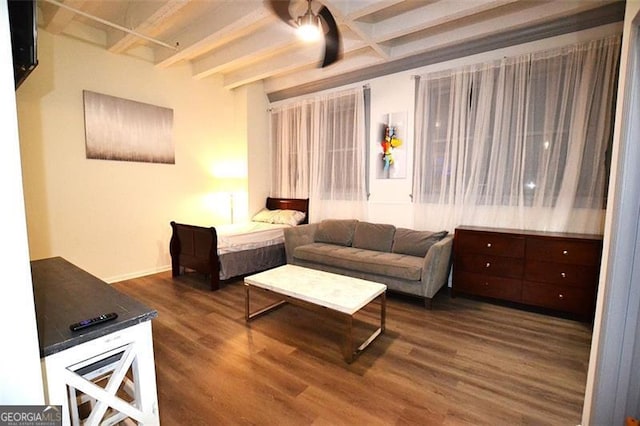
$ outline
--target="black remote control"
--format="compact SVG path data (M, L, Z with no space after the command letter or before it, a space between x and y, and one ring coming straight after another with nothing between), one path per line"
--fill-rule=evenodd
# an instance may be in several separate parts
M113 313L103 314L94 318L83 320L79 322L70 325L71 331L78 331L88 327L116 319L118 316L117 314L112 312Z

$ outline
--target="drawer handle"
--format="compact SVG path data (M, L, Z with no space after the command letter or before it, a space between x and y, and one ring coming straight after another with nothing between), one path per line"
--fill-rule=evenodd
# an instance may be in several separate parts
M489 285L488 282L484 282L484 286L488 286Z
M565 272L561 272L561 276L562 278L566 278L566 273Z
M561 292L559 295L559 299L564 299L564 296Z
M489 268L491 266L490 262L487 262L486 264L486 268Z
M562 254L564 255L568 255L568 251L567 250L563 250Z
M491 243L487 243L487 247L490 248L492 247L492 244Z

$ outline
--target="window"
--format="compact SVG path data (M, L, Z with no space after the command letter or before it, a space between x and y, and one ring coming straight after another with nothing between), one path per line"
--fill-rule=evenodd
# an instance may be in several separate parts
M619 36L562 48L421 77L418 93L416 129L416 165L414 169L414 197L417 203L456 206L449 227L462 223L495 226L500 226L506 207L521 208L510 213L521 218L518 226L564 231L576 209L601 209L604 203L608 153L611 141L615 90L620 42ZM525 218L527 214L540 214L541 209L551 209L551 224L541 215L537 220ZM565 221L562 225L555 217L560 212ZM490 206L502 209L491 211Z
M274 175L272 191L275 195L285 197L310 197L310 216L317 220L338 214L337 209L343 209L346 217L357 215L366 211L366 160L364 102L363 89L352 90L320 96L295 102L274 108L272 112L272 140L274 148Z

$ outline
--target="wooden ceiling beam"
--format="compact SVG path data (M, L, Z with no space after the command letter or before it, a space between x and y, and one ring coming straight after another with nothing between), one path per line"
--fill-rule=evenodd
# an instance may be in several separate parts
M154 29L165 22L185 7L191 0L170 0L163 3L157 2L140 2L131 4L131 9L128 10L128 15L138 22L130 28L139 33L150 35L154 35ZM141 40L133 34L123 32L114 30L109 33L107 49L113 53L122 53Z

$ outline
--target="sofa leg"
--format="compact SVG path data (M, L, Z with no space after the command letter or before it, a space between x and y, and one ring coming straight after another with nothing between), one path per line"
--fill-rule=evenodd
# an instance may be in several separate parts
M425 308L431 310L432 308L432 298L426 298L425 296L424 301Z

